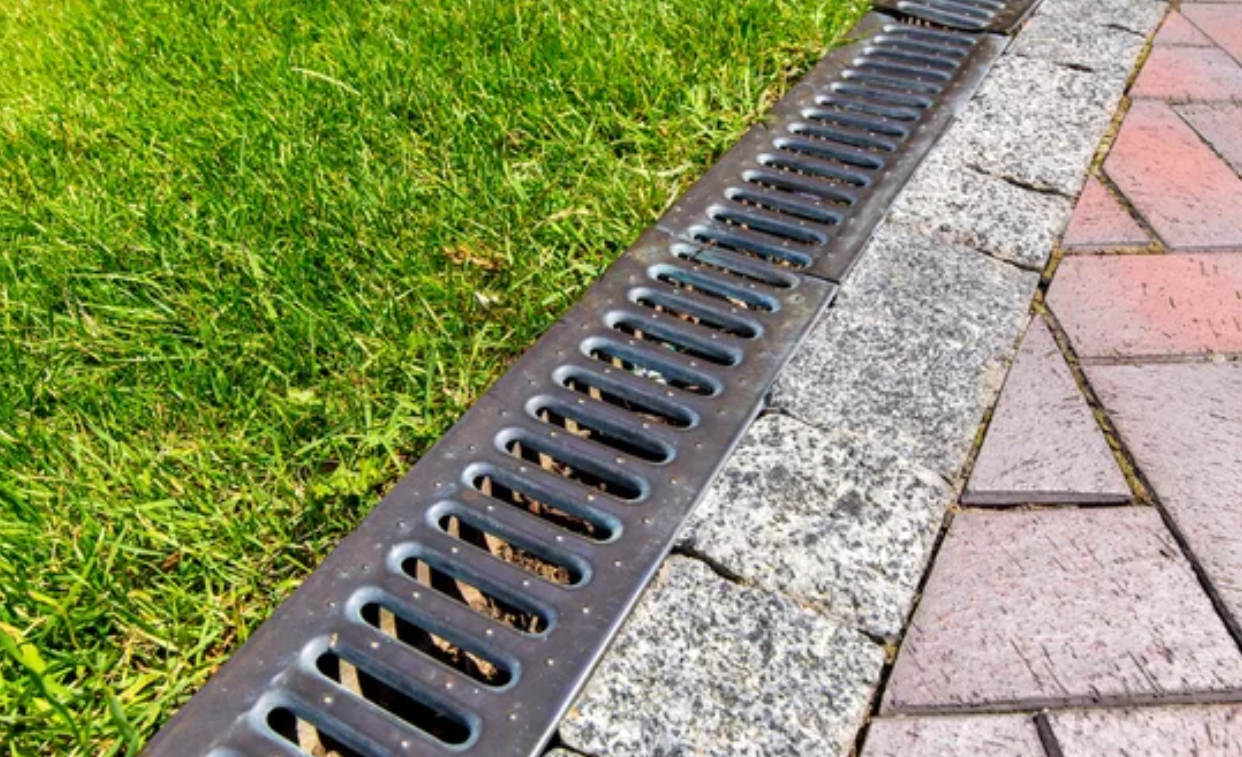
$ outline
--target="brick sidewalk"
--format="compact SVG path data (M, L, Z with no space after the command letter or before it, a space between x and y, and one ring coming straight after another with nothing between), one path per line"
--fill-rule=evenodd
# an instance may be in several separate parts
M1242 453L1242 196L1242 1L1186 4L1169 14L1130 92L1129 108L1107 156L1082 193L1056 259L1042 311L1031 323L992 416L958 510L945 537L864 743L863 757L967 755L1242 755Z

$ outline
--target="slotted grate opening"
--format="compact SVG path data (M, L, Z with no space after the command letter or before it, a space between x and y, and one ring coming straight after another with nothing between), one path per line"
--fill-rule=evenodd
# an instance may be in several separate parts
M523 435L519 435L504 442L503 449L514 457L559 475L586 488L596 490L622 500L633 501L640 499L645 491L642 479L613 470L590 458L562 449L553 449L551 444L543 440Z
M508 534L502 535L497 528L483 525L464 513L455 512L442 516L438 521L439 528L452 537L475 548L488 553L500 560L535 576L553 583L567 586L581 583L585 574L580 568L567 561L562 561L549 557L547 553L532 545L519 546L519 540Z
M801 114L804 118L813 120L843 128L850 128L862 130L873 134L885 136L899 140L906 138L909 133L908 127L888 120L882 117L876 117L853 113L846 110L828 110L821 108L811 107L802 110ZM899 142L891 142L895 147Z
M870 91L908 96L921 94L929 107L934 97L943 91L943 86L912 77L894 78L860 67L846 73L844 77L847 83L839 86L857 86Z
M918 120L920 112L918 108L913 108L900 105L890 104L865 95L858 97L845 93L818 96L814 102L821 107L882 117L899 121L914 122Z
M634 339L654 345L665 351L681 354L721 366L733 366L741 363L741 355L739 351L725 347L711 344L667 322L658 322L627 315L618 315L609 319L611 328Z
M472 734L470 726L462 719L444 710L429 704L391 685L352 661L343 658L334 652L329 651L321 654L316 660L316 668L320 674L337 684L348 693L366 701L445 744L456 745L467 743Z
M692 238L697 242L720 248L792 269L799 269L808 267L812 261L810 256L794 250L729 233L727 228L721 229L697 226L691 230Z
M913 61L895 60L888 57L879 55L872 58L864 58L856 61L856 70L864 72L877 73L889 78L912 81L922 81L929 82L939 85L936 92L943 92L945 87L952 81L952 68L930 67L926 65L915 65Z
M313 723L299 716L288 708L278 707L269 712L266 719L267 725L276 734L296 747L308 757L372 757L372 755L356 750Z
M760 156L759 162L767 167L824 183L833 182L851 189L863 187L868 183L865 176L838 164L823 160L819 160L806 154L788 151L783 154L765 154ZM803 179L803 186L811 186Z
M755 260L754 256L745 256L710 247L697 247L686 245L674 245L671 250L676 257L693 263L696 267L709 269L726 275L735 276L745 281L763 284L778 289L791 289L796 282L789 273L771 265L766 259Z
M793 242L801 244L821 244L827 241L827 236L813 229L771 218L766 217L754 212L740 211L720 206L713 206L707 213L714 220L743 229L752 229Z
M807 175L798 167L791 165L786 167L784 163L767 156L761 156L761 160L773 164L773 171L753 170L743 172L743 180L760 187L788 193L794 196L837 204L847 207L854 204L858 199L854 190L838 183L822 180L818 177L802 178Z
M762 332L762 327L753 320L722 312L697 304L688 298L644 288L631 291L631 297L636 304L653 310L658 313L667 314L690 323L744 339L756 339ZM682 291L692 291L684 287ZM742 308L747 307L743 301Z
M883 138L871 132L807 123L793 123L788 128L788 132L802 136L850 146L877 154L887 154L896 150L897 143L891 139Z
M832 87L835 92L876 103L882 103L900 108L919 109L924 109L929 107L934 103L934 99L923 95L894 91L878 86L870 84L839 84ZM917 118L916 114L908 117L912 119Z
M857 171L846 171L842 180L857 186L867 186L870 182L870 176L862 171L872 172L884 167L883 160L872 154L847 148L841 149L829 140L812 140L792 138L777 138L773 143L781 150L800 153L823 159L835 161L844 165L862 169Z
M649 437L643 438L631 430L616 425L602 418L594 417L584 408L577 408L563 403L550 401L536 405L532 412L541 422L565 431L579 438L585 439L638 459L655 464L667 463L673 459L673 450L667 445Z
M584 370L571 368L561 371L559 380L562 386L576 393L633 414L647 422L652 422L678 429L686 429L696 424L693 412L678 404L644 393L604 376Z
M656 280L681 291L699 294L719 300L730 305L748 310L772 313L780 310L780 304L778 299L755 290L755 285L751 284L744 288L708 275L667 266L654 269Z
M369 625L389 637L486 686L502 687L513 681L513 673L509 665L475 648L469 648L429 630L427 624L417 621L407 613L394 610L392 606L381 602L368 602L359 609L360 618Z
M436 564L417 554L403 560L401 566L403 572L425 587L482 615L524 634L539 634L550 628L550 619L544 611L511 597L502 597L500 592L479 586L479 582L468 579L455 566Z
M745 206L755 207L790 216L794 219L830 226L839 224L842 219L841 213L835 210L831 210L814 203L823 202L816 198L806 198L811 202L803 201L804 195L782 196L769 192L752 190L744 188L729 188L725 193L727 198ZM764 187L764 189L777 189L774 187Z
M753 284L748 287L740 287L713 277L671 266L657 266L651 270L656 280L680 291L699 294L717 299L730 305L750 310L766 312L776 312L779 308L779 301L775 298L756 291Z
M946 78L951 78L958 65L956 60L947 59L933 55L928 55L912 50L895 50L890 47L883 47L874 46L866 48L867 62L873 65L892 65L912 68L922 75L929 76L933 74L928 69L936 69L943 73Z
M966 2L959 0L899 0L885 5L891 5L897 10L920 19L950 26L974 30L982 30L991 26L1000 12L1005 10L1007 3L982 1Z
M885 34L878 38L879 44L898 48L905 53L911 50L928 55L948 57L954 59L956 63L966 56L975 43L973 38L955 34L947 34L927 29L908 26L892 25L886 28Z
M708 397L719 393L719 385L709 376L648 355L642 355L622 345L598 339L588 342L585 353L590 357L612 367L665 386L692 394Z
M548 503L549 500L560 500L554 495L534 492L534 487L518 483L500 472L491 471L485 474L474 476L471 482L471 487L495 501L514 508L554 525L578 536L594 541L607 541L615 535L616 527L612 522L596 513L589 513L575 502L558 502L559 507Z

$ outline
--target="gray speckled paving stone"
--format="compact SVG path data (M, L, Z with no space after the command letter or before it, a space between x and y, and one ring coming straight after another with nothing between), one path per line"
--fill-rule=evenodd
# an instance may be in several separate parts
M1104 75L1073 70L1043 60L1006 56L997 63L973 99L947 133L937 152L952 165L970 166L992 176L1012 180L1023 185L1068 196L1078 194L1098 144L1109 125L1122 94L1125 75Z
M1070 711L1050 713L1049 717L1053 732L1064 757L1133 757L1137 755L1158 754L1162 757L1237 757L1242 754L1242 705L1209 705L1113 710Z
M1046 757L1032 717L1027 715L985 716L878 718L871 722L862 757Z
M1143 0L1087 2L1079 0L1043 0L1038 10L1015 40L1010 50L1013 55L1039 59L1121 78L1115 86L1119 92L1144 46L1146 37L1157 27L1167 7L1166 3Z
M1086 373L1131 453L1178 526L1237 625L1242 626L1242 362L1185 364L1089 366Z
M769 415L758 421L749 431L692 520L682 540L688 547L747 582L823 606L828 613L877 636L899 636L952 492L940 478L862 436L840 430L822 431L785 416Z
M961 247L927 237L892 223L879 230L829 314L820 322L775 383L771 404L815 426L859 432L945 477L956 476L974 438L979 421L1003 379L1005 364L1027 319L1027 309L1039 277Z
M954 153L935 151L921 165L895 202L890 212L890 220L957 244L981 250L997 258L1033 269L1042 269L1069 218L1073 202L1066 197L1033 191L970 167L971 156L958 149Z
M1169 702L1181 697L1213 695L1242 688L1242 656L1154 507L1066 509L1018 512L965 512L954 519L894 666L884 700L885 713L978 709L1031 709L1094 703L1103 698L1133 702Z
M962 499L963 503L995 505L1041 503L1117 503L1129 500L1131 492L1100 429L1047 326L1038 317L1033 320L1004 385L1002 393Z
M599 757L649 757L653 755L693 755L700 757L830 756L847 754L863 721L884 661L884 650L860 635L787 598L724 581L698 560L673 556L666 563L564 722L560 730L566 746Z
M1077 13L1099 25L1126 29L1140 35L1146 36L1151 34L1162 18L1168 7L1168 3L1151 0L1090 0L1086 2L1079 2L1072 0L1062 3L1053 0L1052 8L1065 8L1067 13Z

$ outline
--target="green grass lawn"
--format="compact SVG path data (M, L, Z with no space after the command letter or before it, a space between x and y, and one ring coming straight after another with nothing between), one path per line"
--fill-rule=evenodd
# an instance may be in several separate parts
M203 682L482 391L860 13L862 0L290 0L5 0L0 5L0 755L133 753Z

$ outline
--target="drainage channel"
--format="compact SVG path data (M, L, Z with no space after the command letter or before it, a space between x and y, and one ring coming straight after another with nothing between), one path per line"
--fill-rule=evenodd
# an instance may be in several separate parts
M971 95L1004 46L1004 36L980 32L1026 16L1033 2L1004 4L998 0L900 0L900 16L870 13L851 32L852 43L833 51L656 224L496 383L148 745L150 757L473 755L528 757L539 754L673 543L678 530L759 410L771 382L823 310L911 172Z

